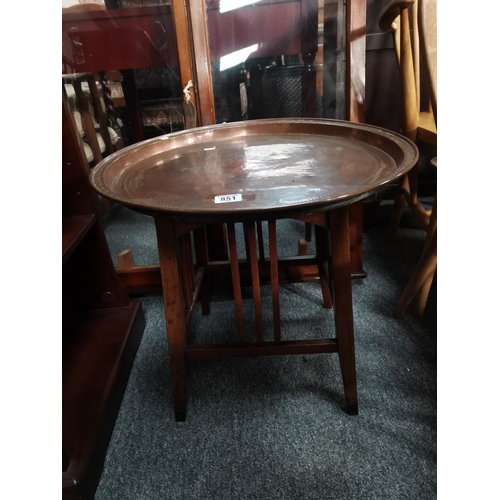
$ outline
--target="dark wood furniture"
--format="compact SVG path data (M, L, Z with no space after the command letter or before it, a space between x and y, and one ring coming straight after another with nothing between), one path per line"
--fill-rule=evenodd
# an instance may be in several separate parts
M104 160L91 173L90 182L99 194L134 209L153 216L156 224L174 394L175 414L178 420L185 420L187 399L186 360L210 357L321 353L338 352L343 379L348 413L357 414L357 396L352 313L349 205L368 196L379 187L405 174L418 160L418 149L409 139L382 129L343 121L314 119L269 119L203 127L146 141L135 149ZM315 266L322 287L325 307L330 307L334 301L336 338L287 341L281 338L279 304L280 269L286 277L288 263L300 268L300 263L279 260L277 254L276 219L293 218L315 224L317 233L317 253L306 264ZM238 343L231 345L187 345L187 324L200 293L204 313L208 314L209 273L208 251L203 227L212 223L226 224L229 242L230 270L235 300ZM245 342L241 297L240 264L237 257L234 225L237 221L244 224L255 315L256 342ZM274 341L265 341L262 322L260 288L264 268L272 286ZM257 249L256 222L268 220L270 246L268 259L258 258ZM195 236L196 266L191 251L191 232Z
M75 126L64 97L62 101L62 266L62 336L62 443L63 451L62 476L63 498L74 499L92 499L100 477L109 440L135 354L143 334L144 320L140 301L132 300L116 275L99 218L95 193L89 186L87 171L88 167Z
M315 54L318 49L318 6L315 0L265 0L252 5L220 14L218 1L172 0L171 6L116 9L75 14L63 14L62 25L63 71L95 71L123 69L125 97L137 141L143 139L141 118L137 102L137 90L127 72L132 68L178 65L182 89L191 79L194 84L190 97L197 110L198 126L215 124L214 101L211 74L211 60L219 60L223 56L258 42L258 49L251 55L256 58L290 54L301 54L304 61L303 76L304 115L313 116L315 107L316 72L314 64ZM345 55L341 59L346 66L345 99L346 119L361 123L364 118L364 48L365 0L347 0L345 8L345 36L338 50ZM354 277L365 277L362 252L363 206L355 203L350 206L350 226L352 273ZM211 260L227 260L227 252L222 251L226 235L213 225L209 230ZM134 278L144 292L151 281L152 271L144 269L142 284L140 271L135 269ZM227 25L231 27L232 36L224 36ZM118 6L112 1L108 1L108 9ZM344 12L339 3L337 12Z
M175 6L165 6L63 13L62 31L63 53L63 68L65 72L92 72L166 66L178 66L185 47L178 46L175 34L173 11ZM259 48L251 55L256 58L286 54L302 54L305 62L303 72L304 85L303 98L305 116L314 116L315 104L316 72L313 64L318 46L318 12L316 0L279 0L265 0L255 5L220 13L218 0L211 0L207 2L206 21L209 28L210 60L219 60L226 55L259 42ZM143 140L144 136L136 96L137 91L133 88L126 88L125 100L130 107L136 140ZM224 36L226 26L231 26L238 38ZM197 87L197 92L204 92L212 87L207 84L203 88ZM200 124L205 126L207 119L201 118Z
M419 2L414 0L392 0L387 6L380 18L380 26L382 30L393 34L395 53L398 64L400 76L400 92L402 109L401 118L401 130L404 135L416 142L424 142L432 146L437 146L437 129L433 111L435 107L434 92L429 87L429 99L421 104L421 78L421 63L421 58L419 33L420 29L418 21ZM395 200L395 204L389 232L389 238L393 239L403 213L405 205L409 207L416 219L423 228L427 229L429 224L431 211L426 209L419 200L418 189L418 168L414 168L402 181L401 186Z
M436 194L426 229L426 239L422 255L393 313L398 319L405 311L411 301L415 299L415 312L417 316L422 316L425 310L429 293L437 267L437 196ZM422 52L423 67L428 84L434 124L437 130L437 0L419 0L419 5L417 22ZM432 158L431 163L433 167L437 168L437 158Z
M81 129L80 134L85 143L90 147L90 151L86 155L90 165L94 165L110 154L124 146L116 110L107 83L106 73L102 72L101 74L93 73L79 73L62 76L63 89L71 111L79 113L81 120ZM68 88L73 89L74 95L68 96Z

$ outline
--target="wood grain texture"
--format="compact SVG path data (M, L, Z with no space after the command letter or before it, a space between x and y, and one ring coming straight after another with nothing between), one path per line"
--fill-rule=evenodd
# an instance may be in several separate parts
M227 233L229 245L229 249L231 270L231 274L236 315L238 336L240 344L244 344L245 342L243 312L241 286L238 261L237 247L235 231L235 227L233 223L227 223Z
M354 122L364 122L365 108L365 61L366 39L366 0L346 0L346 68L348 92L346 92L346 107L347 119Z
M193 77L193 81L195 89L196 103L199 126L210 125L215 124L215 108L213 92L211 65L208 38L208 24L206 8L204 0L186 0L192 48L192 62L194 66Z
M279 292L278 252L277 245L276 220L273 220L268 221L270 268L272 296L273 318L274 335L276 343L281 343L280 311Z
M351 277L350 266L349 231L349 214L348 207L342 207L329 212L330 218L330 237L332 272L331 277L334 300L335 328L339 351L339 358L346 400L348 405L357 405L357 390L355 356Z
M157 235L166 321L174 399L174 405L176 416L185 417L187 397L186 362L185 356L186 334L185 305L183 301L183 294L180 270L180 262L175 234L174 222L164 218L155 218L155 223Z
M255 224L249 222L244 224L244 228L248 241L248 252L250 260L250 266L252 278L252 288L254 308L255 318L255 328L257 339L257 344L263 344L264 340L263 335L262 312L262 307L260 287L260 280L258 264L257 248Z

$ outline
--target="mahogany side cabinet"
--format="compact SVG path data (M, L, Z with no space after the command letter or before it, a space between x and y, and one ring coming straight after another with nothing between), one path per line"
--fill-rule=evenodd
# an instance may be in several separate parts
M116 274L99 217L97 199L88 182L88 166L68 107L63 96L62 117L62 363L62 490L64 499L93 499L98 485L113 427L145 325L145 320L140 300L131 300Z

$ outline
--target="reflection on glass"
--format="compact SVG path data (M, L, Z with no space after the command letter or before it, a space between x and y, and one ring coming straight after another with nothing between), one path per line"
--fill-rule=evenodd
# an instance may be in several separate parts
M208 3L209 36L216 121L219 123L252 119L287 117L319 117L345 119L345 7L344 2L325 0L291 0L286 2L271 0L257 2L248 0L222 0L217 4Z
M231 53L221 57L220 62L220 71L223 71L227 69L235 66L238 64L245 62L251 53L256 51L258 47L258 43Z
M219 11L221 14L229 11L244 7L245 6L254 4L262 0L220 0Z
M315 0L207 0L207 21L216 119L218 123L260 118L310 116L344 118L345 65L344 6L342 1ZM106 4L74 14L63 13L63 73L90 73L96 75L96 85L110 115L111 127L121 135L125 146L144 139L183 129L182 96L177 45L169 0L106 0ZM84 120L78 128L84 144L88 140L84 127L92 127L101 133L98 115L86 103L90 90L82 80L82 94L86 98L74 99L74 108ZM108 144L97 139L98 155L107 155L111 149ZM63 0L68 6L78 0ZM116 150L118 141L111 145ZM88 164L92 168L95 158Z

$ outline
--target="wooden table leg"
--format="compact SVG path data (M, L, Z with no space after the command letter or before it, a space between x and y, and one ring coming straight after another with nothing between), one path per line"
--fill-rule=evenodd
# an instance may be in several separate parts
M186 345L186 323L180 272L180 261L175 233L174 222L168 219L155 218L161 273L169 350L174 398L175 417L177 421L184 421L186 417L187 390L185 349Z
M332 270L331 276L334 299L335 325L338 348L339 359L347 405L346 411L350 415L358 415L358 410L355 355L352 300L351 269L349 229L349 206L344 206L329 212Z

